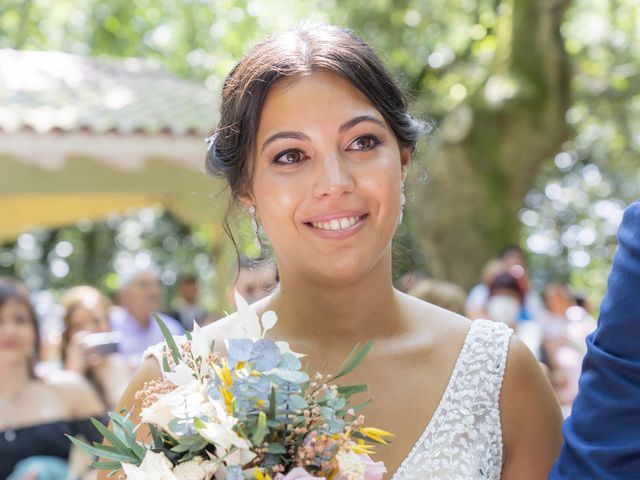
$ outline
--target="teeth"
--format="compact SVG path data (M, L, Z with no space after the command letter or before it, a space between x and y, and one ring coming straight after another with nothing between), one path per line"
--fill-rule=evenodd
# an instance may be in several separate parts
M338 219L334 219L328 222L311 222L311 225L318 229L336 231L343 230L351 227L359 221L361 217L345 217Z

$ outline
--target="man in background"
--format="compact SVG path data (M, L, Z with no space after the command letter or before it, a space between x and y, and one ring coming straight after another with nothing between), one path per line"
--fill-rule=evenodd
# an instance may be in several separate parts
M153 313L158 313L173 335L182 334L184 330L181 324L176 320L168 316L159 313L163 303L164 293L157 274L151 270L139 270L124 278L117 295L119 308L114 308L110 316L111 330L121 332L120 352L139 363L141 355L148 347L164 340L161 330L153 317Z
M199 306L199 287L197 279L194 275L184 275L179 278L177 288L178 297L175 311L172 316L180 321L184 329L189 331L193 329L193 324L195 320L200 325L207 315L207 312Z

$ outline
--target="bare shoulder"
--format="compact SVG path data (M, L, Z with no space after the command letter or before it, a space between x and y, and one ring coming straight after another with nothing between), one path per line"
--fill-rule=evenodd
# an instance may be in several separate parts
M64 370L52 374L47 376L44 380L45 385L52 390L65 406L68 410L70 418L75 419L86 418L92 416L99 416L105 413L105 407L91 383L83 376L75 372Z
M562 440L561 432L562 418L560 409L550 384L538 362L525 344L513 335L510 341L500 401L500 405L504 450L504 460L503 479L530 479L547 478L548 473L559 452Z
M398 292L404 314L412 326L413 335L417 339L421 338L429 344L448 345L455 352L459 351L471 327L472 321L463 316L406 294Z

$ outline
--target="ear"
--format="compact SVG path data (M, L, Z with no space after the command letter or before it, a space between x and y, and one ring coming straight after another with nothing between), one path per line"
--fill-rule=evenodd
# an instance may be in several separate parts
M411 151L409 147L402 147L400 151L401 157L401 177L403 182L405 181L412 158L411 157Z

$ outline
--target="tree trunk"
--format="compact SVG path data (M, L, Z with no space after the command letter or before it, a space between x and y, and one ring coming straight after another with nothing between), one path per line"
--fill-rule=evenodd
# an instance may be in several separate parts
M524 198L544 163L552 158L571 134L564 117L569 103L570 66L560 33L560 27L570 0L511 0L501 2L497 52L495 64L482 88L472 94L443 119L437 141L416 169L425 171L427 176L414 173L410 187L412 228L419 236L430 272L434 277L450 281L468 288L478 281L483 264L503 247L520 242L520 227L518 212L522 207Z

